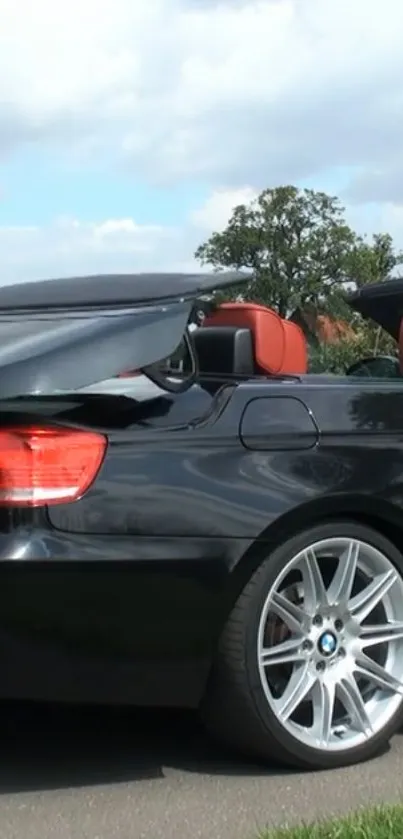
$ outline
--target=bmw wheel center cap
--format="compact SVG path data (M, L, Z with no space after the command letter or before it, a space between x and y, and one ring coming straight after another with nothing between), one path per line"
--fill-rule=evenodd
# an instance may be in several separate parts
M328 657L332 656L335 652L337 648L338 644L336 636L332 632L326 631L320 637L318 643L318 647L319 651L322 656Z

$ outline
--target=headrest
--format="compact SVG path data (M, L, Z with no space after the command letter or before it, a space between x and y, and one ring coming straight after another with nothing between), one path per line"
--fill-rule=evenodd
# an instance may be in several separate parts
M192 338L195 347L200 375L206 374L241 375L254 375L253 343L250 330L233 326L212 326L207 329L203 326L192 332Z
M285 333L285 352L282 372L292 374L306 374L308 369L308 355L306 339L304 334L299 325L291 321L283 319L282 322Z
M225 303L205 318L203 326L220 326L231 325L248 329L252 332L256 365L260 371L274 375L307 373L307 350L304 336L302 330L295 324L283 319L274 311L264 306L258 304L241 302Z

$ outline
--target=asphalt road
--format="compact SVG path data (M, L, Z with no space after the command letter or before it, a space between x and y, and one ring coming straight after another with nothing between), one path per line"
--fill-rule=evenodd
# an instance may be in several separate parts
M320 815L342 813L352 808L383 801L393 802L403 798L403 736L397 735L390 751L371 763L336 772L311 774L281 773L277 768L267 769L237 761L208 741L192 715L161 712L71 710L4 705L2 709L2 724L0 756L0 839L174 839L250 839L265 825L312 819Z

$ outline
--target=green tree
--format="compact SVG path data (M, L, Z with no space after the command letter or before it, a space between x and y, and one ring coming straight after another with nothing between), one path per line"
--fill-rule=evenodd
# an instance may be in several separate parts
M365 321L351 310L345 300L345 291L371 283L386 281L403 263L403 253L395 249L392 237L388 234L374 234L371 239L357 235L346 222L344 208L336 197L312 190L285 186L264 190L252 203L235 207L227 226L223 231L215 233L196 250L196 259L216 269L251 269L251 283L243 293L248 299L265 304L277 310L282 317L286 317L298 308L308 307L318 313L325 312L350 323L354 330L354 338L337 344L317 347L312 353L311 369L341 372L352 363L365 355L392 354L395 350L394 340L371 321ZM235 296L229 292L227 299Z
M382 282L386 280L393 274L399 270L399 266L403 264L403 252L395 249L392 237L388 234L374 234L371 241L358 236L350 257L351 265L351 277L354 281L357 287L371 283Z
M224 231L214 233L196 252L196 259L217 269L251 269L254 277L245 295L257 302L262 302L274 308L284 317L293 310L306 304L323 305L349 281L353 251L357 244L357 237L345 221L343 208L337 198L308 189L300 190L292 185L264 190L252 204L236 206Z
M381 234L373 234L370 240L366 237L357 237L356 242L350 256L350 275L355 288L359 288L365 285L386 281L392 276L399 272L399 268L403 263L403 252L395 249L392 237L388 234ZM351 360L357 360L358 351L363 355L373 355L384 354L391 355L395 352L396 346L394 340L376 324L370 320L364 320L356 314L342 301L338 310L340 316L349 321L353 325L356 336L355 344L350 349Z
M397 348L392 338L385 333L379 333L378 329L366 323L363 328L359 329L354 339L345 340L332 344L323 344L311 350L309 364L310 372L318 373L324 371L336 374L344 374L353 363L368 357L379 355L386 355L393 356Z

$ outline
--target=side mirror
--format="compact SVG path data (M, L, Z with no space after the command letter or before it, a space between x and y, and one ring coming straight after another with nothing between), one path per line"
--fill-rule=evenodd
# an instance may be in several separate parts
M402 378L399 361L395 356L380 356L364 358L350 366L346 372L346 376L351 376L364 378L368 377L380 379L385 379Z

